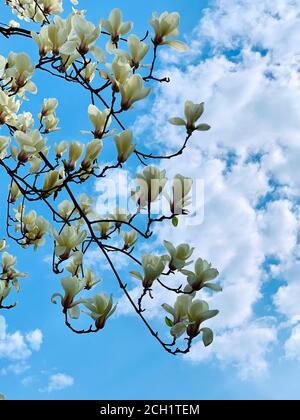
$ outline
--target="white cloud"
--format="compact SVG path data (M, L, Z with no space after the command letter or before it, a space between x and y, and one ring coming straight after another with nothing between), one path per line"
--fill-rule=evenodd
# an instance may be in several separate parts
M1 369L0 370L1 375L6 375L10 373L14 373L15 375L19 375L25 372L30 369L30 365L25 361L20 361L6 366Z
M71 376L62 373L58 373L50 376L49 381L49 383L47 387L47 392L51 393L52 392L56 391L60 391L70 387L74 385L74 378Z
M28 369L27 361L32 355L32 351L39 351L42 341L42 333L39 329L25 334L19 331L12 333L7 333L7 326L4 317L0 316L0 360L3 359L7 361L13 362L4 367L1 372L5 374L8 370L17 374Z
M292 331L291 335L285 344L285 350L287 358L300 362L300 325L297 325Z
M161 163L171 177L179 172L205 181L205 216L203 224L175 230L166 225L157 231L160 242L166 238L177 243L186 241L195 246L199 255L211 261L220 271L224 292L208 299L212 307L221 308L221 314L211 322L217 333L216 343L212 350L202 350L201 343L194 348L192 360L200 362L209 357L235 364L243 376L251 375L253 371L264 372L267 366L266 356L270 346L275 345L276 329L274 325L262 324L254 311L262 296L262 284L268 280L264 265L267 257L273 256L280 262L274 271L285 283L274 296L275 308L291 322L300 320L300 300L298 248L300 175L298 169L300 158L300 79L299 75L300 3L290 0L218 0L206 12L198 27L193 31L191 52L182 59L168 50L161 55L165 65L161 74L168 74L173 82L158 88L152 113L138 119L135 127L140 138L146 134L153 138L154 146L177 150L184 140L184 129L166 124L168 117L182 115L184 100L190 99L196 102L206 101L206 111L202 121L213 125L209 133L196 133L184 157ZM168 296L163 292L158 298L156 307L151 303L155 315L161 314L159 307ZM213 54L204 60L201 55L204 48ZM235 59L229 51L240 50Z
M31 348L35 351L39 351L43 341L43 336L42 332L38 329L26 334L26 339Z
M192 362L207 362L213 357L217 359L220 364L224 367L229 365L233 365L238 368L241 378L245 379L258 377L265 373L268 367L266 357L271 347L276 341L276 328L266 325L260 325L251 323L244 326L224 333L215 337L215 341L211 347L204 349L202 343L197 344L193 347L191 352L186 358Z

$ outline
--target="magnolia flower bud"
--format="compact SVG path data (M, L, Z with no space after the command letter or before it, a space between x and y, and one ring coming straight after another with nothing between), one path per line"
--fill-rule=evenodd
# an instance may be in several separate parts
M111 220L114 220L116 228L120 231L120 229L123 223L128 223L129 219L130 219L130 215L129 215L127 210L125 209L117 208L114 213L114 214L111 215Z
M43 162L42 159L36 156L32 156L30 159L29 163L30 165L30 174L32 174L37 173L39 169L42 162Z
M87 268L85 271L83 280L85 281L85 288L86 290L90 290L96 285L102 281L95 275L95 274L91 269Z
M85 81L89 83L93 80L95 75L95 71L97 67L97 63L90 63L88 64L87 64L83 72L83 76Z
M44 99L43 105L40 116L42 118L54 113L54 112L58 105L58 102L56 98L51 98L47 99Z
M7 149L10 143L10 141L9 137L1 136L0 137L0 159L4 159L7 155Z
M65 220L68 220L72 213L74 213L75 207L74 209L74 204L68 200L65 200L59 204L58 207L58 212L61 217Z
M14 20L10 20L9 23L9 27L12 28L20 28L20 23Z
M54 145L54 149L56 153L56 157L59 158L66 152L68 145L69 144L65 141L61 141L58 145L56 144Z
M173 194L172 201L170 201L170 209L173 214L179 215L184 213L186 208L190 203L190 199L189 195L192 189L193 181L191 178L185 177L179 174L174 177L172 190Z
M132 144L133 139L133 135L132 130L126 130L121 133L114 138L118 153L118 162L121 163L125 163L134 151L136 146Z
M92 208L94 201L95 200L91 197L89 197L84 193L80 195L80 204L81 210L82 210L84 214L89 214L92 210Z
M67 169L72 171L73 170L75 169L77 161L81 158L84 148L85 147L84 144L82 144L76 141L72 141L69 147L69 160L67 164Z
M66 268L71 274L73 276L77 276L79 273L83 263L83 255L81 251L76 251L72 256L71 262L70 262Z
M0 241L0 252L1 252L8 248L8 244L7 246L6 241L5 239L1 240Z
M104 294L97 294L96 296L90 299L87 299L83 301L84 306L91 311L88 315L95 321L95 325L98 330L103 329L109 317L111 317L115 311L118 305L113 306L113 301L112 296L109 297Z
M188 48L185 43L175 40L166 40L165 37L176 37L180 34L178 29L180 21L180 17L179 13L175 12L171 13L165 12L159 16L155 13L153 13L152 17L149 22L153 28L155 32L155 37L153 41L155 45L168 45L173 48L180 52L185 52Z
M81 167L86 170L90 168L92 163L96 160L101 152L103 147L103 143L101 139L94 139L94 140L87 144L87 147L85 156L83 162L81 163Z
M109 128L111 124L112 118L111 120L110 109L106 109L102 112L94 105L89 105L88 112L89 118L94 127L94 131L92 131L95 137L96 138L100 139L109 135L109 133L105 133Z
M137 241L137 233L133 230L129 232L123 232L122 234L124 242L124 249L127 250L133 246Z
M159 278L163 271L165 267L165 259L162 257L156 256L149 254L144 254L142 258L142 267L144 272L144 276L138 272L131 272L132 276L142 281L143 287L147 289L151 288L155 280Z
M51 43L49 39L48 34L49 29L47 24L47 26L42 27L39 33L33 32L32 30L31 35L33 39L36 43L39 49L39 53L41 57L43 57L47 55L50 50L51 52Z
M51 171L45 176L43 188L44 195L49 196L56 191L62 186L64 179L63 175L61 170L54 170L56 171Z
M5 251L2 255L2 269L3 273L6 273L14 267L17 261L17 258L14 256L6 252Z
M112 223L108 221L103 221L105 222L100 222L95 226L95 230L99 231L101 235L101 239L105 239L108 237L109 231L110 231L112 227Z
M141 76L136 74L128 78L124 84L119 87L122 98L121 106L123 110L127 110L131 108L134 103L147 97L150 93L151 89L144 87L144 82Z
M17 184L13 181L10 187L10 195L9 197L10 203L15 203L17 199L21 197L22 195L22 194Z

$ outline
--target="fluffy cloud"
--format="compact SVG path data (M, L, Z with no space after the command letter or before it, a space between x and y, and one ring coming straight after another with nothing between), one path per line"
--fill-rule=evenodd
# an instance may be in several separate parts
M51 375L49 379L49 383L47 387L47 392L52 393L50 392L56 391L60 391L70 387L74 385L74 378L71 376L61 373L56 373L58 374Z
M5 320L5 318L1 316L0 319L0 359L5 359L17 361L27 360L32 354L32 350L39 352L42 341L42 332L39 330L32 331L24 335L22 332L18 331L12 334L7 332L7 326Z
M276 329L267 325L261 325L249 323L243 327L216 336L214 344L209 349L204 349L202 344L196 344L187 358L193 362L206 362L212 358L216 358L223 367L231 363L238 368L241 379L260 376L266 372L268 366L266 360L266 356L270 349L272 344L276 343Z
M27 334L26 335L26 339L30 347L35 351L39 351L43 341L43 335L41 331L37 329Z
M292 332L288 340L286 341L285 346L285 350L287 358L298 361L299 363L300 359L300 325L297 325L292 331Z
M3 376L11 372L18 375L30 369L28 361L32 355L32 351L39 352L43 339L43 335L41 331L37 329L26 334L19 331L12 333L8 333L5 318L0 315L0 360L3 360L8 364L1 368L0 372Z
M277 259L276 274L285 284L274 293L274 308L289 321L286 325L297 322L300 318L299 303L300 299L298 250L299 212L299 191L300 183L298 166L300 159L300 80L298 71L300 60L297 38L300 39L300 4L293 1L272 0L217 0L204 14L203 18L191 36L192 48L183 60L168 50L160 55L165 66L160 73L170 75L172 83L158 88L152 114L141 117L135 127L140 138L145 134L152 136L157 148L166 147L172 152L180 147L184 138L184 129L166 124L168 118L182 115L184 101L189 98L196 102L206 101L206 111L202 120L212 125L210 133L196 133L185 156L163 164L171 178L178 172L205 181L205 214L204 223L175 230L166 225L157 231L159 243L166 238L176 243L185 241L197 247L200 256L206 258L219 268L224 292L213 297L206 296L212 306L221 309L221 314L211 322L217 333L215 344L210 350L202 351L202 344L196 345L189 360L200 362L212 357L236 365L243 377L259 374L267 369L267 353L276 342L277 327L261 320L256 313L262 295L262 285L269 280L266 262L269 257ZM299 338L295 330L284 347L288 355ZM153 309L155 315L160 314L159 307L168 294L162 293ZM260 314L267 308L260 306ZM193 203L200 208L202 203Z

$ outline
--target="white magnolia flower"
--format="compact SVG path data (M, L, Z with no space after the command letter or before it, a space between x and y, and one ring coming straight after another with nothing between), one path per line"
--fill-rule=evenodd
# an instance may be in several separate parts
M187 276L187 280L189 284L191 290L198 291L202 289L202 288L206 288L210 289L214 291L222 291L222 289L219 285L211 283L211 281L217 278L219 274L218 269L212 268L212 264L208 263L205 259L204 261L200 257L195 263L195 272L184 270L180 271Z
M138 173L134 182L138 187L138 191L133 195L138 197L138 205L142 208L146 207L150 203L155 201L159 196L163 190L167 182L166 171L164 170L161 171L158 167L154 166L147 166L142 173Z
M131 66L127 62L122 59L118 58L116 58L111 65L108 65L112 72L111 74L105 71L101 71L100 74L102 78L106 79L111 81L113 88L116 92L120 92L120 85L125 83L127 80L132 74L132 70Z
M81 55L86 55L89 51L93 52L93 46L95 42L98 38L100 34L101 30L99 26L96 26L90 22L89 22L82 16L77 14L72 17L72 31L70 35L69 40L62 45L59 50L60 54L67 55L72 55L77 52Z
M167 249L170 255L170 260L169 267L171 271L179 270L183 269L186 266L192 263L193 262L187 262L187 261L192 255L195 248L191 248L188 244L182 244L175 248L173 244L170 242L165 240L164 243L165 248Z
M80 143L76 141L72 141L70 145L69 146L69 159L67 165L67 169L71 171L75 169L77 163L80 159L83 153L83 152L85 145Z
M46 139L41 136L39 130L33 130L26 133L17 130L14 134L14 138L17 143L19 147L14 153L16 152L18 160L25 163L34 155L44 151Z
M135 35L131 34L128 38L128 46L130 53L128 53L120 49L116 50L115 52L118 56L127 61L132 68L137 69L139 68L142 61L148 52L151 46L142 41Z
M134 103L147 97L150 93L151 89L144 87L144 81L140 75L133 75L127 79L125 83L119 87L121 93L122 99L121 105L123 110L127 110L131 108Z
M186 208L190 205L191 201L190 193L192 189L193 184L193 180L191 178L185 177L179 174L174 177L172 189L172 199L168 198L170 205L170 209L172 213L177 215L184 214Z
M91 104L88 108L88 115L91 122L94 127L94 129L92 133L95 137L96 138L100 139L108 136L112 134L113 133L108 130L111 124L112 120L112 118L110 114L110 109L105 109L102 113L95 105ZM81 132L85 134L90 132Z
M45 175L43 187L43 190L44 196L48 197L49 196L59 189L63 185L64 179L64 175L63 170L59 169L61 170L55 170L51 171Z
M87 314L95 321L95 325L97 329L103 329L105 325L108 318L112 316L116 309L117 305L114 306L112 296L109 297L104 294L98 294L92 298L84 300L83 303L87 309L89 309L91 312Z
M32 64L28 55L24 53L20 53L18 54L11 52L8 57L7 63L7 67L5 71L5 75L6 79L11 79L11 90L21 96L26 90L32 93L36 93L37 89L34 83L30 81L31 78L34 72L34 65Z
M68 225L63 228L62 232L58 233L53 229L53 235L56 241L55 248L55 253L60 259L64 260L69 258L71 251L76 249L85 239L87 235L87 231L82 231L77 227Z
M78 305L81 301L75 302L76 296L84 289L85 283L83 279L80 279L76 276L70 276L62 279L61 284L65 292L64 296L60 293L53 294L51 299L52 303L56 304L56 298L60 296L61 303L65 310L68 310L69 315L73 318L77 319L80 315L80 311Z
M111 35L111 40L107 44L107 50L110 51L114 50L116 46L120 39L120 37L126 34L131 31L133 27L133 23L129 21L124 23L122 20L122 13L120 9L113 9L110 13L108 20L101 19L101 23L102 27Z
M54 148L56 155L57 158L61 158L62 156L66 151L68 147L68 143L66 141L62 141L57 145L58 144L54 144Z
M125 130L114 138L118 153L118 163L122 163L126 162L133 152L134 152L136 145L133 144L133 135L132 130Z
M189 324L187 330L187 334L192 338L198 336L200 332L203 332L203 340L205 345L207 346L211 344L213 340L213 334L211 330L206 328L201 330L200 328L202 323L218 315L220 311L216 310L210 310L208 303L202 300L196 300L191 302L188 309L188 316Z
M10 203L15 203L17 199L21 197L22 195L22 194L17 184L13 181L10 186L10 195L9 197Z
M81 167L86 170L90 169L95 160L96 160L101 152L103 147L103 143L101 139L96 138L89 143L88 142L86 149L86 153L83 162L81 163Z
M172 320L167 317L165 319L167 325L171 328L170 333L173 337L178 338L183 335L186 331L188 324L188 312L189 306L193 298L191 295L184 295L184 294L177 297L176 301L173 307L167 304L163 304L162 306L168 313L172 315Z
M185 126L189 135L195 130L200 131L208 131L211 127L207 124L200 124L196 125L196 123L201 117L204 112L204 103L195 104L191 101L186 101L185 106L185 114L186 120L178 117L172 118L169 121L172 125Z
M0 241L0 252L1 252L8 248L8 246L5 239L1 240Z
M5 136L0 136L0 159L4 159L7 155L7 149L10 143L10 138Z
M10 96L5 92L0 89L0 125L7 123L13 126L15 122L16 117L16 113L17 113L20 107L21 103L19 100L16 100L15 96Z
M180 22L180 17L179 13L175 12L171 13L165 12L159 16L155 13L153 13L152 17L149 22L153 28L155 32L154 43L156 45L168 45L173 48L181 52L185 52L188 48L183 42L175 40L166 40L167 37L176 37L180 34L178 29Z
M155 280L157 280L160 276L164 270L166 262L164 258L160 256L157 256L149 254L144 254L142 258L142 266L144 273L144 275L138 272L131 272L132 276L142 281L143 287L147 289L151 288Z
M124 232L122 233L124 244L124 249L127 250L132 247L134 246L134 245L137 241L137 233L133 230L129 232Z
M34 124L34 120L32 114L29 112L24 112L19 114L18 114L14 120L14 124L13 125L18 129L16 130L22 131L25 133L29 131L33 128Z

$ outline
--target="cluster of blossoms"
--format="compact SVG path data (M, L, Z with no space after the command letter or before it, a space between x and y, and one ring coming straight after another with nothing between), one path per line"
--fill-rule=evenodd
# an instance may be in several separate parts
M12 305L6 306L5 301L10 294L13 287L17 293L20 290L19 279L20 278L28 277L26 273L19 272L16 268L17 258L5 251L8 247L5 240L0 240L0 254L1 258L0 269L0 308L5 309L9 309L15 306L16 302Z
M57 15L63 12L63 0L6 0L6 4L12 8L12 12L20 19L27 21L31 20L35 22L42 23L49 22L48 19L51 15ZM78 5L78 0L70 0L73 5Z
M24 248L32 247L35 251L45 243L47 236L54 237L53 272L62 275L61 285L63 290L52 295L52 303L60 303L66 326L79 335L101 331L118 306L111 295L101 292L89 296L100 283L100 278L85 263L87 254L94 246L113 273L120 287L152 334L168 352L174 354L188 352L194 338L201 334L205 345L211 344L214 332L203 326L204 322L217 315L218 310L210 310L206 302L197 298L201 290L221 291L221 287L212 281L220 274L205 260L197 259L193 271L188 270L194 250L187 243L175 246L166 240L161 255L149 253L139 256L141 241L150 239L155 223L172 221L174 226L178 225L179 217L188 214L193 185L193 179L178 174L169 182L166 171L152 161L181 155L194 131L209 131L209 125L198 122L204 112L204 104L187 101L184 110L185 118L170 118L170 124L186 127L184 145L178 152L169 156L157 156L140 151L132 129L127 129L122 121L122 114L131 110L136 102L146 99L151 92L150 81L169 82L168 78L156 78L154 72L159 47L168 46L184 53L188 47L178 39L180 18L178 12L154 14L149 22L154 31L151 43L131 33L134 23L124 20L120 9L113 9L107 19L101 19L97 25L87 20L84 11L73 9L72 13L64 18L59 16L63 10L62 1L42 0L6 0L8 4L19 18L41 23L37 31L29 31L12 22L7 28L0 28L0 33L8 37L21 34L33 39L38 48L39 59L35 66L26 54L10 53L7 58L0 57L0 128L9 131L0 137L0 166L11 179L8 195L7 230L8 236ZM28 111L19 112L28 93L37 93L37 88L32 81L35 71L45 71L52 76L82 88L90 94L91 102L86 112L91 126L80 133L88 138L84 141L62 140L52 146L46 137L58 130L58 100L52 97L44 99L36 118ZM134 211L117 207L103 214L97 211L93 198L85 193L77 194L77 188L92 179L103 179L112 170L123 167L132 156L145 166L134 177L134 187L129 195L134 204ZM153 294L154 285L176 293L178 299L162 306L173 318L166 317L165 321L174 340L171 345L164 342L146 320L143 307L144 297ZM12 284L18 291L18 278L24 276L15 269L16 259L5 251L6 243L0 242L2 254L2 270L0 288L0 306L9 293ZM125 256L140 269L130 272L140 283L141 295L137 301L133 299L113 260L114 255ZM83 312L93 319L93 325L85 330L78 330L73 325ZM174 274L183 277L185 284L174 289L162 279ZM153 206L165 196L167 202L167 214L154 216ZM36 203L42 204L53 217L52 223L34 209L26 210ZM102 155L113 146L114 161L106 165ZM174 346L185 333L189 346L184 351ZM153 50L153 57L147 62L151 45ZM100 43L105 37L105 45L101 48Z
M186 277L186 285L176 301L174 307L167 304L162 305L164 309L173 316L172 320L167 317L165 319L167 326L171 327L170 333L176 339L186 333L191 340L203 332L203 341L206 347L213 342L213 332L208 328L200 329L203 322L216 316L220 312L217 310L209 310L208 303L202 300L196 299L197 292L205 288L215 291L221 291L222 289L219 285L211 282L219 275L217 270L210 265L207 261L200 258L195 262L195 268L194 272L186 270L183 268L193 263L189 260L195 250L187 244L182 244L176 247L168 241L164 241L164 245L168 252L168 255L156 256L157 255L145 254L142 258L142 265L143 273L137 272L132 272L131 275L141 281L145 291L150 291L156 281L159 281L161 276L164 275L179 273Z
M84 276L82 276L83 254L79 251L74 251L70 257L72 249L76 249L86 236L86 232L81 232L77 229L65 227L60 236L55 232L53 232L58 244L55 251L57 254L63 253L59 258L66 259L70 258L70 262L65 269L71 274L61 280L61 284L64 291L64 296L60 293L55 293L52 297L52 302L56 304L56 300L59 296L65 314L74 319L78 319L80 315L80 305L84 305L90 312L83 311L94 320L96 331L104 328L107 320L115 311L117 306L113 304L112 296L108 296L103 293L99 293L91 298L76 299L80 292L92 290L100 281L100 280L91 269L87 268L84 271Z

